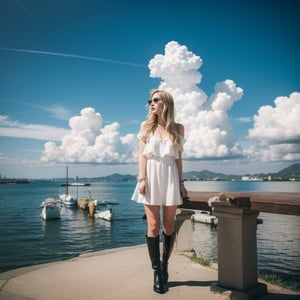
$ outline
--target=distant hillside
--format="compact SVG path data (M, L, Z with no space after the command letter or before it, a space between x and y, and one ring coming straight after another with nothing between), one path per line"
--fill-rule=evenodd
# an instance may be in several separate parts
M193 171L184 173L185 180L215 180L219 181L234 180L240 180L245 175L251 179L251 177L259 178L262 180L289 181L287 180L300 180L300 163L290 165L290 166L276 173L264 173L252 175L251 174L236 175L232 175L212 172L207 170L199 171Z
M93 177L93 181L120 181L136 181L136 175L127 174L123 175L123 174L114 173L114 174L107 176L100 177L94 178Z
M124 175L116 173L113 174L108 176L98 178L100 179L100 181L131 181L136 181L136 176L128 174Z
M268 173L252 174L246 173L242 175L233 175L214 172L208 170L194 171L184 172L183 176L185 180L194 181L212 181L210 180L219 181L237 181L242 180L243 176L251 178L251 177L256 178L263 180L282 181L300 181L300 163L290 165L289 167L283 169L276 173ZM136 175L128 174L121 174L115 173L108 176L99 177L87 178L82 177L78 178L79 182L136 182ZM4 177L0 178L1 183L11 183L11 179ZM58 182L65 182L66 178L56 178L51 180ZM74 182L77 180L74 178L69 178L69 182ZM14 183L19 183L15 181L19 179L13 179ZM31 180L27 180L26 183L31 182ZM21 183L25 183L23 179Z
M296 163L298 164L294 164L278 172L277 175L284 176L295 176L300 175L300 163Z
M240 176L230 175L226 175L222 173L218 173L212 172L208 170L203 170L201 171L195 171L185 172L184 174L184 178L187 180L229 180L229 176L230 178L231 179L235 179L240 178Z
M282 170L277 173L267 173L251 175L252 174L234 175L226 174L214 172L208 170L194 171L185 172L183 175L185 180L192 181L237 181L242 180L243 175L246 175L251 178L251 176L261 178L259 179L266 180L284 181L293 180L300 180L300 163L294 164ZM107 176L92 178L80 178L80 181L91 182L136 182L136 175L126 174L122 174L114 173L114 174Z

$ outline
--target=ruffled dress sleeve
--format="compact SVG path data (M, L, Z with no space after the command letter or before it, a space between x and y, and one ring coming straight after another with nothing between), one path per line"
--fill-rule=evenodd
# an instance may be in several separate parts
M137 133L137 137L140 141L144 136L145 138L145 132L140 131L140 132Z
M180 140L180 150L183 151L184 149L183 145L187 142L186 141L185 137L182 137L181 135Z

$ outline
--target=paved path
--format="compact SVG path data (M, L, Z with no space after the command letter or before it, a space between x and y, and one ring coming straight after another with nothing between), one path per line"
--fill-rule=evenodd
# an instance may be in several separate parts
M152 291L153 275L147 250L146 245L113 249L82 255L75 259L18 269L7 272L0 273L0 300L107 300L111 299L116 300L149 300L153 299L174 300L196 300L232 299L230 291L211 292L211 285L217 282L217 271L211 268L202 266L193 262L185 256L173 253L170 259L169 270L170 275L167 294L160 295ZM300 294L291 291L268 285L268 295L259 299L266 300L292 300L300 299Z

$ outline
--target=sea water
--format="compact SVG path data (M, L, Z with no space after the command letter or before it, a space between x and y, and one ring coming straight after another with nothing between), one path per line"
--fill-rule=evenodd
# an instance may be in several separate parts
M37 181L27 184L6 184L0 185L0 272L20 267L68 259L85 253L120 247L137 245L145 243L145 236L147 225L144 216L143 206L130 200L135 184L134 182L92 182L90 189L70 187L70 193L77 197L87 196L89 192L93 198L102 201L113 202L114 218L112 222L89 217L86 212L76 208L71 209L64 207L61 212L61 219L57 220L44 221L40 219L40 204L45 198L52 197L57 199L61 190L59 183L50 181ZM300 220L298 216L260 213L259 218L263 219L263 224L258 224L257 235L258 267L260 273L268 272L278 274L284 281L299 287L300 277ZM300 192L299 182L243 182L194 181L185 183L188 191L237 192L256 192L260 191L283 192ZM193 231L193 247L198 255L217 262L217 229L201 223L192 223Z

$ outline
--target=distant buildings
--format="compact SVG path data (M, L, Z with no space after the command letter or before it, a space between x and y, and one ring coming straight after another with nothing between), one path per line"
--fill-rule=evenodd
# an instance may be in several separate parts
M243 181L263 181L263 178L256 176L242 176L241 179Z

